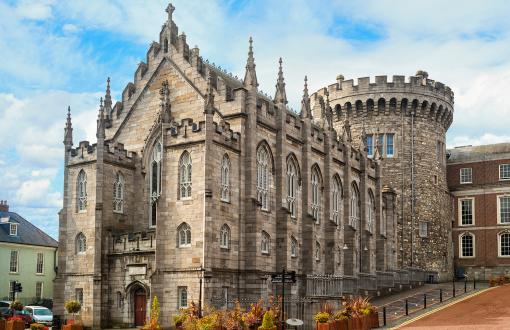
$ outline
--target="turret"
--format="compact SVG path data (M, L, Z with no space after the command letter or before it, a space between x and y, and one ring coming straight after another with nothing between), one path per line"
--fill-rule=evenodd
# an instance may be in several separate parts
M258 87L258 85L255 67L255 63L253 53L253 41L252 37L250 37L249 42L249 49L247 62L246 67L246 71L244 81L244 86L249 89Z
M283 78L282 63L282 59L280 56L279 63L279 68L277 82L276 87L276 91L274 99L274 102L278 104L284 104L284 105L288 103L286 95L284 77Z
M97 122L97 130L96 135L98 142L98 146L100 145L100 141L104 142L105 136L105 121L104 112L103 99L101 96L100 103L100 107Z
M304 81L304 87L302 100L301 104L302 104L301 108L301 112L300 114L301 118L312 118L311 111L309 93L308 95L307 76L305 76Z

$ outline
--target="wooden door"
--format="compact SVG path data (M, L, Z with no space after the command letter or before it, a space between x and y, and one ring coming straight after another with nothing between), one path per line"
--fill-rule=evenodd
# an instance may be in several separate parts
M134 294L134 302L135 326L143 326L145 322L146 316L146 294L144 290L140 288L140 289L136 290Z

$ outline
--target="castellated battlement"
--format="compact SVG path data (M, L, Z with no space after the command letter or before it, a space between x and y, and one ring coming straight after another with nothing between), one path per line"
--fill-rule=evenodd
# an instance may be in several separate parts
M106 141L104 145L104 156L106 161L110 160L111 161L119 163L134 165L137 158L137 154L135 152L127 151L122 143L117 143ZM79 145L75 148L69 150L70 155L69 162L70 165L75 164L92 161L95 161L97 158L97 143L92 144L88 141L80 141Z
M153 229L148 231L134 232L130 233L114 234L112 236L113 244L110 245L110 253L126 253L133 252L148 251L152 252L155 251L156 243L156 233Z

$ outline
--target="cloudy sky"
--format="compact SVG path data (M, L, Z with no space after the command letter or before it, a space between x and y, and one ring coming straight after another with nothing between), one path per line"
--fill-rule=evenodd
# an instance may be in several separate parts
M304 75L308 75L311 91L334 82L337 74L343 74L347 79L385 74L413 75L419 68L428 71L429 77L449 85L455 91L455 112L453 124L447 135L448 147L510 141L510 104L504 98L510 91L510 8L507 1L442 1L375 0L351 1L262 0L256 1L176 0L174 18L181 31L185 32L190 46L198 45L202 56L239 76L243 76L249 36L253 36L259 83L262 90L273 94L279 56L283 57L287 91L291 106L298 108ZM149 44L158 38L159 31L166 18L166 1L119 0L25 1L0 0L0 199L8 201L12 209L40 226L56 239L58 224L57 213L62 204L63 130L67 106L72 107L75 143L81 140L95 140L95 119L100 96L104 93L106 77L111 76L114 98L118 99L125 85L132 80L137 64L144 59Z

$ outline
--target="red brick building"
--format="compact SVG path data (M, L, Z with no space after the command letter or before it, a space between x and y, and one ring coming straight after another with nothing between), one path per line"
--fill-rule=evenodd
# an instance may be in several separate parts
M453 199L454 217L452 237L454 246L455 266L457 272L465 271L469 278L486 279L495 275L510 274L510 142L492 145L459 147L448 150L447 177L449 188Z

